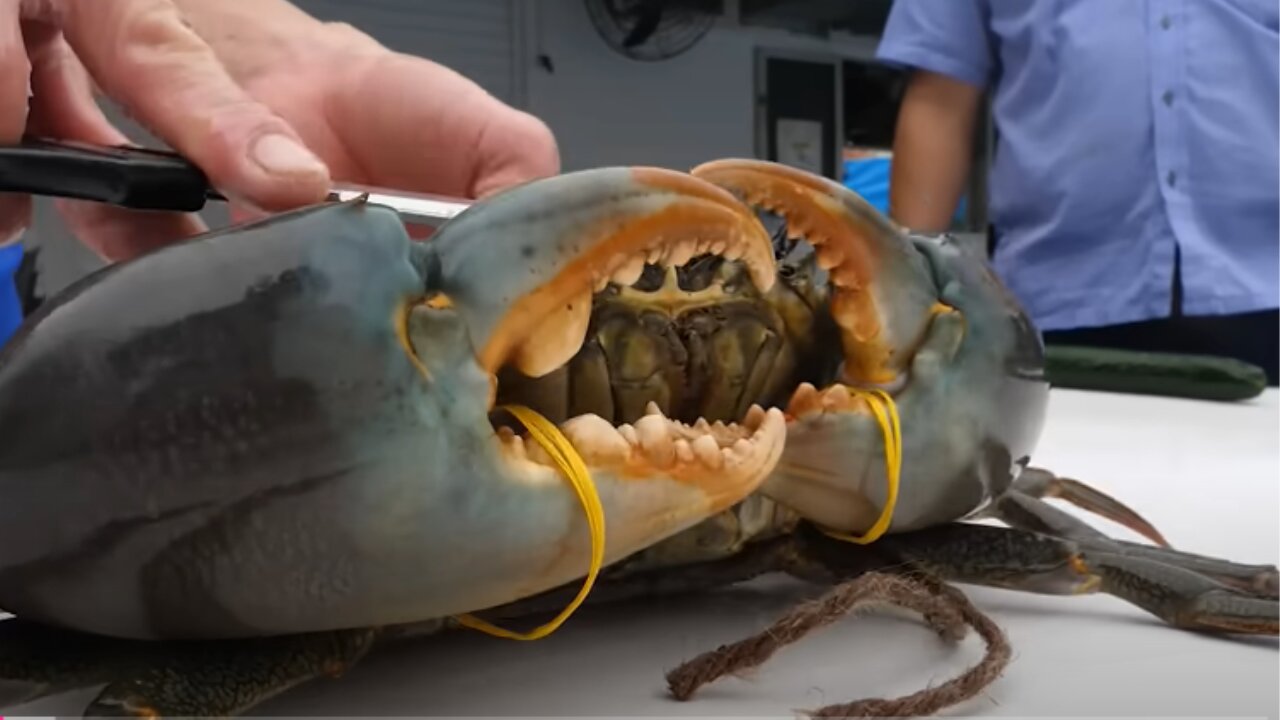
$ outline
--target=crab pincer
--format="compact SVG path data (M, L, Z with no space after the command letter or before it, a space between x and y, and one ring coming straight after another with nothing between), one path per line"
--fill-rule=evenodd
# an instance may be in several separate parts
M410 240L396 212L361 201L311 207L200 237L103 270L45 304L0 355L0 582L0 607L28 620L89 633L139 639L244 638L393 625L466 614L562 585L696 524L754 492L782 453L785 424L780 411L762 412L715 433L661 418L621 428L590 414L525 430L503 427L497 374L505 367L545 374L579 350L596 285L692 243L712 243L749 261L760 284L774 280L769 238L753 215L722 189L673 171L605 168L519 187L469 208L424 244Z
M924 528L968 516L1005 491L1020 472L1040 435L1048 398L1040 336L1019 305L988 268L948 235L922 236L901 229L854 192L836 182L775 163L739 158L705 163L690 173L727 189L753 208L782 216L788 236L813 246L817 265L828 274L828 311L837 329L843 361L826 386L802 383L788 400L788 439L784 455L763 491L814 521L840 533L857 533L868 542L886 533Z
M721 160L695 167L690 174L728 189L753 208L781 216L788 236L811 246L830 290L826 311L836 326L842 362L825 384L801 383L787 402L788 442L782 459L763 491L816 523L842 533L860 533L868 542L881 535L950 521L979 507L1037 439L1047 386L1036 374L1040 340L1030 327L1018 325L1016 308L1005 309L993 286L948 276L955 246L914 238L883 216L858 195L836 182L774 163L751 160ZM1028 358L1025 377L1006 359ZM893 457L910 459L898 468Z
M581 358L599 291L611 283L634 283L646 265L677 265L696 253L715 250L743 261L756 285L767 287L776 279L770 240L754 215L725 191L681 173L653 168L603 168L551 178L504 193L458 216L434 236L428 247L440 273L433 296L412 310L413 346L428 376L436 371L438 347L467 347L474 357L474 368L494 385L486 411L498 411L519 399L499 377L517 377L534 381L569 370ZM574 450L583 459L604 501L609 520L605 546L608 561L617 560L731 507L757 489L779 460L785 439L785 422L781 410L756 408L738 423L698 427L652 412L630 423L615 423L613 415L590 411L548 414ZM549 451L522 422L500 425L496 441L465 461L508 479L503 486L530 487L558 505L552 530L565 536L562 554L538 576L541 584L553 576L561 581L581 574L588 559L585 527L564 504L568 498ZM545 510L503 490L510 512L536 518ZM437 335L437 325L452 333L455 326L465 329L466 338L446 341ZM487 426L476 425L476 436L491 434ZM515 537L506 553L519 554Z

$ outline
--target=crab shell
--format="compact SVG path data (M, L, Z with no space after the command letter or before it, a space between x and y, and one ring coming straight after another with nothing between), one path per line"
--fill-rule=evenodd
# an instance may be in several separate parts
M905 235L837 184L764 162L728 161L686 173L650 168L607 168L571 173L514 188L470 207L424 243L411 242L395 212L359 201L311 207L193 239L102 270L46 302L0 354L0 607L26 619L97 634L145 639L232 638L411 623L492 607L571 582L586 574L593 544L579 497L533 440L494 429L497 374L509 366L536 377L566 363L581 346L595 289L649 261L676 261L694 247L741 261L763 291L777 281L772 244L751 205L771 206L804 231L832 276L832 317L841 330L842 384L888 387L901 413L904 467L893 532L955 519L977 510L1015 474L1038 437L1047 391L1038 336L983 262L946 240ZM865 531L884 504L883 437L864 402L847 396L837 403L794 399L790 410L757 408L737 423L710 431L656 415L626 432L590 414L566 421L560 429L586 463L604 511L604 564L613 564L724 512L759 490L801 516L846 531Z

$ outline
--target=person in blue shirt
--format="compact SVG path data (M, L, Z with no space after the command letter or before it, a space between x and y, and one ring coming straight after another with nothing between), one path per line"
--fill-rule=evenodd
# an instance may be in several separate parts
M922 231L946 230L969 173L979 105L988 93L996 137L989 183L992 263L1044 332L1046 342L1221 355L1263 366L1275 386L1280 325L1280 196L1277 34L1279 8L1274 0L895 0L877 55L879 61L912 71L895 130L890 212L903 225Z
M458 73L425 59L391 51L348 25L319 22L285 0L6 0L0 3L0 144L14 144L27 134L104 145L123 144L129 140L109 122L93 98L95 85L159 139L200 166L218 188L233 199L233 216L238 219L324 200L332 180L472 198L559 171L558 149L550 130L539 120L504 104ZM132 213L102 204L59 200L57 206L72 233L107 260L122 260L205 229L195 214ZM13 279L23 255L21 237L31 219L31 197L0 193L0 344L8 340L21 321L22 304Z

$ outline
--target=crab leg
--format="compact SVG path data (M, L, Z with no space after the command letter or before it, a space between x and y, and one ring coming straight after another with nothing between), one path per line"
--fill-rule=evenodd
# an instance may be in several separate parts
M1241 564L1163 547L1155 547L1114 539L1099 531L1078 518L1037 498L1013 490L994 503L988 514L1012 527L1080 542L1090 547L1104 549L1111 554L1172 565L1198 574L1245 593L1272 598L1280 597L1280 580L1275 566Z
M966 516L1007 486L1018 463L1030 453L1041 427L1048 389L1041 374L1041 341L1022 311L981 263L947 240L913 237L896 227L856 194L838 183L773 163L751 160L723 160L696 167L691 174L726 188L752 206L782 215L790 234L813 245L820 265L829 272L833 296L829 312L841 332L843 371L825 387L803 384L789 400L787 449L763 491L815 523L846 533L895 532L924 527ZM902 468L895 507L890 507L885 431L862 389L888 390L900 415Z
M377 633L371 630L352 630L250 640L245 642L193 643L159 647L152 661L128 674L118 674L90 703L83 713L85 717L130 717L143 718L232 717L240 715L285 692L322 677L336 677L360 660L373 647Z
M238 715L283 692L320 677L335 676L359 661L372 647L379 634L371 630L350 630L228 642L156 642L125 640L64 631L15 619L0 621L0 709L11 712L16 707L75 690L105 686L83 713L87 717L228 717Z
M1108 539L1073 540L1025 530L960 522L888 536L871 546L852 546L806 524L795 533L748 543L739 552L718 560L624 572L626 565L616 567L602 582L597 601L606 602L688 593L748 580L772 572L784 572L809 582L834 585L873 571L913 574L923 571L945 580L1050 595L1109 594L1145 610L1173 626L1229 633L1276 634L1280 607L1274 587L1276 567L1244 564ZM493 618L511 618L554 611L573 593L573 587L565 587L493 610ZM1225 576L1258 578L1253 586L1223 584L1202 569L1208 565Z
M119 640L61 630L13 618L0 621L0 709L12 712L13 707L38 700L42 698L109 682L125 667L132 667L146 651L147 643Z
M1028 467L1019 476L1011 489L1023 495L1038 498L1059 498L1076 506L1131 529L1162 547L1169 547L1169 544L1158 530L1138 513L1116 499L1080 481L1068 478L1061 478L1042 468Z
M885 538L881 549L947 580L1042 594L1069 595L1104 593L1123 599L1177 628L1241 634L1280 635L1280 605L1274 598L1238 591L1181 565L1180 554L1154 547L1150 556L1132 556L1121 546L1081 540L1075 541L1013 529L958 523ZM826 556L837 562L837 548L831 547ZM819 543L833 543L837 541L814 539Z

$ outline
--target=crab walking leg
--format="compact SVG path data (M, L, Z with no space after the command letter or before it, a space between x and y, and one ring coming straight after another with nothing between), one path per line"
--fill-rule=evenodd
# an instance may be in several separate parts
M668 562L634 562L639 556L613 567L603 577L590 603L603 603L695 592L746 581L767 573L784 572L808 582L834 585L874 571L916 574L922 569L951 580L1045 594L1110 593L1167 619L1206 623L1205 619L1177 612L1178 603L1230 606L1237 601L1227 596L1245 597L1240 614L1252 621L1274 618L1277 606L1274 590L1264 587L1227 589L1200 571L1200 563L1209 562L1221 572L1230 567L1237 576L1269 574L1274 583L1275 567L1250 565L1117 541L1079 542L1025 530L950 522L940 527L894 535L869 546L852 546L804 523L798 531L747 540L737 552L698 562L670 562L683 555L669 556ZM488 618L505 620L522 619L555 611L571 598L576 588L566 586L489 611ZM1182 596L1202 594L1208 599L1186 600ZM1172 588L1173 598L1162 596Z
M374 644L377 632L370 630L353 630L257 639L236 642L192 643L168 647L162 662L153 662L111 682L93 699L83 713L85 717L129 717L146 718L231 717L243 714L272 698L316 679L338 676L361 659Z
M321 677L336 677L360 661L380 636L374 630L351 630L226 642L156 642L127 640L64 631L15 619L0 622L0 708L11 713L15 707L76 690L105 686L84 711L85 717L226 717L239 715L284 692Z
M1176 554L1167 562L1128 555L1111 546L1084 541L1074 541L1008 528L958 523L883 538L876 549L949 581L969 583L1049 595L1108 594L1126 601L1179 628L1222 633L1280 635L1280 604L1274 599L1258 597L1236 591L1205 576L1177 565ZM838 552L848 553L848 545L811 532L811 542L825 547L824 558L839 563Z
M590 533L588 507L538 443L494 430L495 370L510 362L530 373L560 365L578 349L593 286L640 257L661 256L682 242L720 242L748 263L761 286L774 279L770 239L754 215L723 190L680 173L623 169L582 172L525 185L471 206L427 243L413 243L394 211L359 201L305 209L165 248L108 270L49 303L0 358L0 425L11 439L0 452L0 606L20 617L87 632L137 639L243 638L391 625L475 612L587 576L602 540L604 566L670 536L750 495L775 464L786 432L780 411L765 412L727 433L700 441L704 453L683 457L680 443L699 440L695 431L658 417L625 436L597 417L572 418L560 430L585 464L603 517L602 537ZM77 408L78 413L49 413L47 407Z
M1080 481L1068 478L1061 478L1042 468L1028 467L1020 475L1011 487L1023 495L1038 498L1059 498L1080 508L1129 528L1160 546L1169 547L1169 543L1155 527L1138 513L1116 499Z
M150 644L71 632L12 618L0 621L0 710L5 710L46 697L106 683L144 661L148 650L155 648Z
M752 160L722 160L697 167L691 173L732 191L752 206L771 210L786 219L789 233L814 245L820 265L829 270L832 291L831 316L842 330L843 374L827 387L802 386L790 399L787 446L778 468L765 483L764 492L814 522L840 532L871 536L931 526L969 515L1007 487L1017 466L1031 453L1043 423L1048 387L1043 375L1043 348L1038 334L1014 298L1001 285L983 260L945 238L915 237L896 227L856 194L838 183L772 163ZM901 463L896 505L891 507L885 429L868 404L866 389L888 390L899 415Z
M1104 548L1113 554L1171 565L1206 577L1244 593L1266 598L1280 598L1280 575L1274 565L1243 564L1163 547L1154 547L1112 538L1072 515L1037 498L1012 490L993 504L986 514L1016 528L1081 542L1091 547Z

